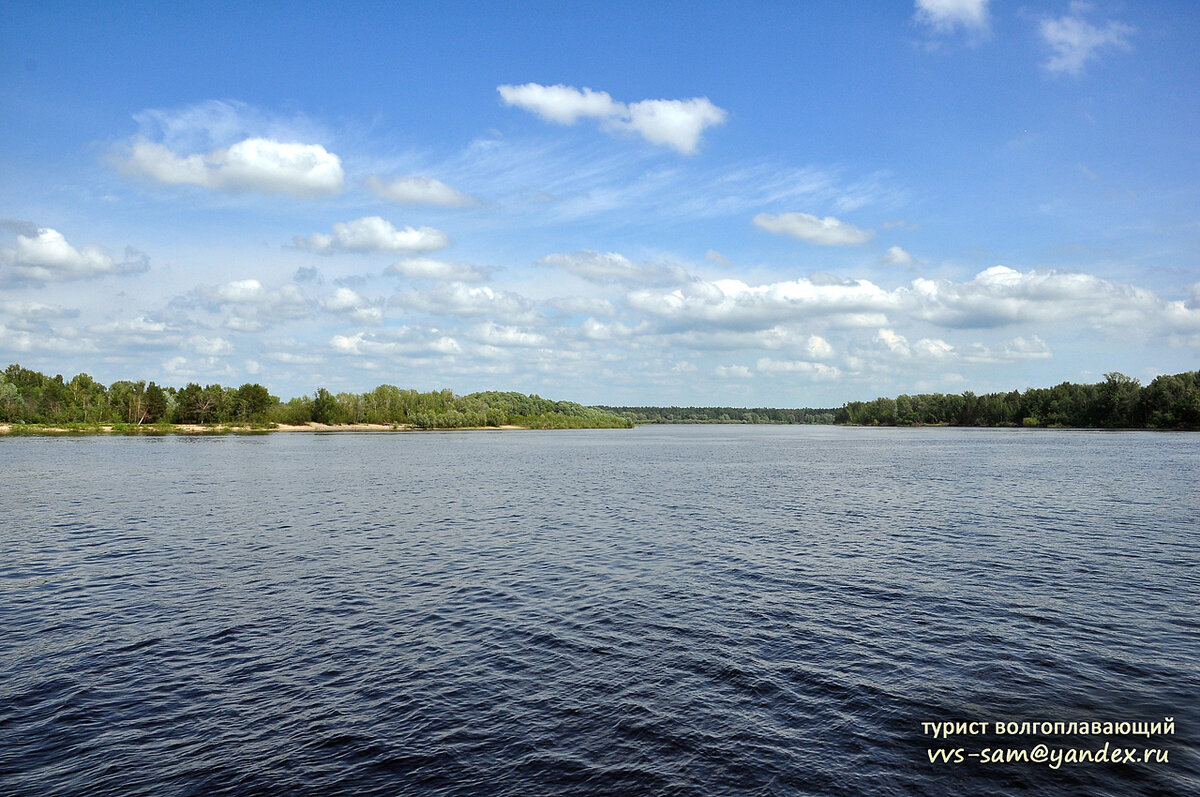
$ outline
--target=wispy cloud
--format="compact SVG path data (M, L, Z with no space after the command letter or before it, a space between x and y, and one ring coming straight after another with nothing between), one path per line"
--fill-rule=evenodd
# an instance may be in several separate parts
M610 252L606 253L585 250L580 252L551 254L540 259L539 263L561 269L596 283L622 283L640 285L670 285L688 281L691 277L683 267L669 263L635 263L619 253Z
M940 33L948 33L959 27L980 32L988 26L988 0L915 0L915 17L918 22L929 26Z
M478 200L471 196L461 192L436 179L418 176L405 176L388 180L372 174L365 181L366 187L378 196L389 201L403 205L418 205L425 204L455 208L469 207L479 204Z
M1039 33L1052 52L1051 56L1044 64L1045 68L1052 73L1079 76L1089 62L1098 59L1102 50L1131 50L1129 39L1136 32L1136 28L1116 20L1107 20L1101 25L1094 25L1083 17L1091 8L1089 3L1073 2L1068 13L1062 17L1042 19L1039 26Z
M806 213L794 212L776 215L762 214L754 216L753 223L765 231L792 236L816 244L828 246L849 246L863 244L874 236L874 231L862 229L832 217L819 218Z

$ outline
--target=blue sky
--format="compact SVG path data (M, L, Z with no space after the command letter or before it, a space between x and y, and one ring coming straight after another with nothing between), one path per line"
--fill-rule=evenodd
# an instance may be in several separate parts
M285 398L318 388L361 391L385 382L421 389L511 389L591 403L816 406L906 392L980 392L1100 379L1114 369L1142 379L1200 367L1200 5L1190 2L1001 3L995 0L924 0L881 3L358 3L341 10L327 4L0 4L0 360L69 376L84 370L102 381L144 377L168 384L260 381Z

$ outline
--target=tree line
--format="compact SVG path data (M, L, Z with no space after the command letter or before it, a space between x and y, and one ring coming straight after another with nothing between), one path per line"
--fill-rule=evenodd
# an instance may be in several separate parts
M494 427L512 425L534 428L599 428L630 427L632 422L603 409L512 392L481 392L459 397L450 390L422 392L384 384L367 393L333 393L322 387L311 394L282 401L261 384L249 383L236 387L190 383L181 388L159 385L153 382L120 380L107 386L83 372L66 381L62 375L50 376L13 364L0 373L0 423L58 425L246 424L253 425L324 423L328 424L359 423L414 426L420 428Z
M824 409L802 408L791 409L777 408L697 407L662 407L648 406L632 407L602 406L600 408L627 418L636 424L683 424L706 423L761 424L833 424L837 410L833 408Z
M1200 429L1200 370L1157 377L1144 387L1138 380L1117 372L1105 374L1104 381L1093 384L1062 383L1054 387L977 395L969 391L959 394L921 394L846 403L836 414L835 423L862 425L927 425L1122 428Z

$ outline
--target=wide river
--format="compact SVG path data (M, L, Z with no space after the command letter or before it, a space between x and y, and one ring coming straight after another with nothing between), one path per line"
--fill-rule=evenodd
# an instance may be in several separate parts
M591 431L0 439L0 795L224 795L427 794L1196 795L1200 787L1200 434L749 426L690 426Z

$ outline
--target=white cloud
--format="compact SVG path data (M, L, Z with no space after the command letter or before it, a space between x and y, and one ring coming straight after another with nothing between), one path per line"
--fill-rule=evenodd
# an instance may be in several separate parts
M513 292L496 290L488 286L471 286L459 283L436 284L429 289L420 291L407 291L396 295L393 300L396 304L436 315L458 318L486 316L490 319L512 323L536 323L541 320L534 311L534 302Z
M1192 334L1200 331L1200 304L1182 300L1166 301L1148 290L1086 274L1032 271L1024 273L998 265L962 282L917 278L908 285L887 290L865 280L847 281L811 278L752 286L738 280L694 281L669 291L644 289L628 292L626 302L632 309L664 320L667 330L695 330L712 333L714 325L731 330L770 330L781 324L819 318L829 327L889 326L903 317L948 328L990 328L1022 323L1054 325L1069 321L1115 335Z
M487 275L484 271L468 263L451 262L422 257L410 258L394 263L386 269L385 273L409 278L466 282L475 282L485 280Z
M626 111L626 106L613 100L609 93L585 88L581 90L560 84L551 86L529 83L522 85L501 85L497 89L504 103L508 105L520 107L533 113L548 121L566 125L573 124L581 117L606 118L623 115Z
M911 354L911 350L907 344L907 340L890 329L880 329L877 334L876 340L882 343L892 352L900 355L907 356Z
M332 294L321 301L321 306L331 312L343 312L356 309L365 306L367 302L364 297L348 287L338 287Z
M976 342L955 346L939 338L923 338L913 343L890 329L879 329L874 341L882 346L890 357L928 363L958 361L973 364L993 364L1029 360L1048 359L1053 355L1050 347L1038 336L1018 337L992 345Z
M1086 3L1071 3L1069 14L1056 19L1043 19L1039 26L1040 35L1053 52L1044 65L1049 72L1076 75L1081 74L1087 62L1098 57L1098 51L1105 48L1130 50L1129 37L1137 31L1134 27L1109 19L1103 27L1098 27L1085 20L1081 15L1091 7Z
M875 340L885 346L891 354L905 358L913 358L927 360L939 360L955 356L954 346L941 339L923 338L912 344L903 336L896 333L890 329L879 329Z
M714 370L714 374L721 378L725 378L748 379L753 378L754 374L748 367L740 365L730 365L732 366L719 365Z
M378 196L389 201L404 205L430 204L445 207L469 207L478 204L478 200L471 196L460 192L436 179L418 176L406 176L388 180L373 175L368 177L365 183L366 187Z
M932 27L940 32L951 32L957 25L969 29L980 30L986 28L988 23L988 0L915 0L916 20Z
M1026 360L1047 359L1052 358L1052 350L1037 334L1029 337L1018 337L1003 342L997 347L992 347L979 343L974 343L962 348L961 359L966 362L975 363L994 363Z
M361 331L350 336L334 335L329 342L330 349L339 354L368 357L380 356L390 358L418 358L437 357L461 353L462 347L454 337L436 331L407 326L370 334Z
M80 312L76 309L54 306L39 302L19 301L0 301L0 312L22 321L52 319L70 318L78 316Z
M449 244L449 239L444 232L430 227L415 228L408 226L401 230L396 229L389 221L377 216L372 216L334 224L332 234L315 233L307 237L297 236L292 240L295 248L326 254L337 252L403 252L428 251L443 248Z
M507 347L543 347L548 346L552 343L545 335L509 325L502 325L487 321L473 328L470 333L473 338L487 345Z
M756 370L761 373L775 374L782 373L801 374L819 381L832 381L840 378L842 374L841 370L836 367L821 363L797 360L786 361L767 358L758 358L756 365Z
M848 246L863 244L874 236L874 231L864 230L831 217L820 218L806 213L793 212L776 215L760 214L753 218L753 224L772 233L788 235L820 245L835 246Z
M96 347L92 341L77 337L72 330L62 330L57 334L40 331L35 332L12 328L0 323L0 351L17 353L44 352L60 354L76 354L96 351Z
M693 98L688 100L647 100L631 104L628 108L628 119L617 122L619 126L635 131L651 143L669 146L684 154L693 154L696 150L705 127L723 124L728 114L705 98Z
M162 368L176 379L194 379L206 381L215 377L233 377L237 375L237 371L227 362L223 362L214 357L206 357L196 360L190 360L181 356L174 356L163 362Z
M267 302L269 294L262 284L256 279L245 279L233 281L216 286L203 286L197 289L200 296L213 304L258 304Z
M118 165L127 172L168 184L189 184L226 192L254 191L305 197L320 197L340 192L343 186L344 174L340 158L320 145L278 141L266 138L246 138L228 147L216 149L206 154L180 155L162 144L143 140L134 142L127 155L118 160Z
M821 283L802 278L795 281L752 286L738 280L696 281L666 293L643 290L628 293L627 302L635 309L687 326L697 322L718 323L735 327L765 328L781 321L817 316L885 312L896 307L895 300L883 289L866 280L849 282Z
M618 320L610 323L601 322L592 317L588 317L580 326L580 335L587 340L603 341L631 337L636 331Z
M1200 312L1184 307L1182 302L1165 302L1147 290L1126 284L1111 282L1092 275L1049 271L1020 272L1003 266L995 266L979 273L971 281L958 283L945 280L915 279L909 288L896 289L895 297L914 317L948 327L994 327L1020 322L1081 320L1096 327L1137 329L1147 327L1200 328Z
M911 255L900 246L896 245L888 248L884 255L880 259L881 265L891 265L896 266L911 265L915 262Z
M228 313L223 325L230 330L250 332L261 330L268 322L307 316L310 311L310 303L296 283L286 283L270 290L255 278L232 281L215 286L201 285L185 296L176 300L172 303L184 307L198 306L215 313L224 311Z
M221 337L208 337L195 335L186 339L186 344L197 354L210 357L224 356L234 353L234 348L231 342Z
M833 349L829 342L820 336L813 335L808 338L804 345L804 349L811 359L826 359L833 356Z
M87 331L99 339L101 343L108 347L168 347L178 343L179 329L162 321L147 318L144 314L130 319L113 321L90 326Z
M337 288L332 294L321 300L320 304L322 308L331 313L348 315L360 323L378 324L384 322L382 308L373 305L365 298L350 288L343 286Z
M579 252L551 254L541 258L538 262L561 269L596 283L627 283L649 285L670 285L688 281L690 277L682 267L672 264L636 264L621 254L612 252L606 253L584 250Z
M798 325L777 325L766 329L748 330L711 328L707 326L681 332L667 333L664 337L673 346L683 346L696 351L768 350L789 352L802 355L807 359L820 360L833 358L834 351L830 343L823 336L810 334Z
M70 245L63 234L51 228L37 228L34 235L17 234L15 248L0 250L0 263L5 266L3 273L19 280L35 282L59 282L89 278L112 274L138 273L149 269L148 259L132 248L126 248L126 262L117 262L103 248L93 245L87 246L80 250Z
M670 147L683 154L693 154L697 149L703 132L707 127L723 124L728 114L705 97L683 100L645 100L629 104L616 101L606 92L557 84L552 86L529 83L522 85L502 85L497 88L505 104L523 108L550 122L567 125L573 124L581 118L593 118L601 121L606 128L630 130L639 134L649 142Z

